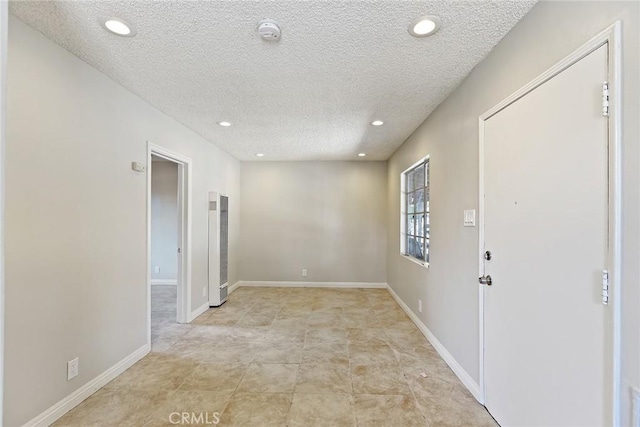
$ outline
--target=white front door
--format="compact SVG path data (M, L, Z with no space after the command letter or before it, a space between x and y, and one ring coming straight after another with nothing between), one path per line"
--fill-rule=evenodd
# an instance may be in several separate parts
M492 286L484 286L484 360L485 405L501 426L590 426L610 424L610 359L612 335L608 311L601 298L602 271L608 267L608 119L602 115L602 85L607 79L607 48L605 44L485 121L484 129L485 251L491 251L491 260L484 261L485 274L491 276Z

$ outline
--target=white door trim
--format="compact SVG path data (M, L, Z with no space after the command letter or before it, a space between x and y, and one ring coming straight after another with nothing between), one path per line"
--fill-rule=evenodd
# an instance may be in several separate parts
M4 315L5 311L4 307L5 303L4 262L4 234L5 220L4 211L5 183L4 178L6 119L6 101L7 89L6 85L8 30L8 2L0 2L0 172L0 204L0 424L2 423L3 415L3 393L4 345Z
M612 312L613 342L612 402L613 416L612 425L620 426L620 408L621 376L620 369L621 327L620 290L621 258L621 108L622 83L621 70L621 22L617 21L526 85L479 117L479 270L479 276L485 275L483 254L485 244L484 225L484 144L484 128L486 120L516 101L602 46L608 44L609 63L608 67L610 98L609 133L609 241L608 268L610 277L609 306ZM479 293L479 366L480 403L485 403L484 359L484 291L482 285L478 285Z
M181 166L179 174L180 192L182 196L182 221L179 233L181 237L182 273L178 280L178 291L177 322L182 323L188 323L191 310L191 263L192 207L192 160L189 158L165 148L147 141L147 315L148 343L151 344L151 174L152 154L174 162Z

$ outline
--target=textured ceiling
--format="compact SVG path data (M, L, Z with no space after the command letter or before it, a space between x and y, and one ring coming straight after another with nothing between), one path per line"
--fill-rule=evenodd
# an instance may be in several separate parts
M367 152L366 160L385 160L533 6L535 0L497 1L265 1L219 1L57 1L53 2L15 1L9 5L12 13L94 67L240 160L256 160L255 153L265 153L263 160L353 160L358 152ZM440 17L443 25L437 35L416 39L407 33L408 24L416 17L428 14ZM98 23L98 18L117 16L134 25L138 33L135 38L118 37L106 32ZM274 18L283 28L280 42L265 42L256 33L256 23L263 18ZM369 124L374 119L384 120L384 126L374 127ZM229 121L234 125L227 128L217 126L217 121Z

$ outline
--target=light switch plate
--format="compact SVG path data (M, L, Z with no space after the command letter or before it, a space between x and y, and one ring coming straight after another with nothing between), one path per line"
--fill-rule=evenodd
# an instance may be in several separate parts
M475 210L465 210L464 213L464 226L467 227L475 227Z
M145 172L146 170L146 168L144 164L137 162L132 162L131 167L132 165L132 170L138 172Z

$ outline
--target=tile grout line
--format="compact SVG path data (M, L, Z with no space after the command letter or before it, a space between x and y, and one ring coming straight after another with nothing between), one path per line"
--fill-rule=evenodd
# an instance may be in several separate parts
M401 358L397 353L399 352L392 348L392 350L399 366L406 381L412 396L414 403L420 412L426 423L427 419L421 406L418 401L412 384L407 375L406 369L401 362ZM389 345L389 338L383 330L383 334L385 335L385 340Z
M348 368L349 376L351 383L351 399L353 406L352 412L356 427L358 424L358 416L356 411L355 392L355 388L353 380L352 368L351 353L349 343L349 337L347 329L345 328L346 335L347 341L346 340L347 352L347 358L349 367Z

